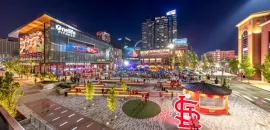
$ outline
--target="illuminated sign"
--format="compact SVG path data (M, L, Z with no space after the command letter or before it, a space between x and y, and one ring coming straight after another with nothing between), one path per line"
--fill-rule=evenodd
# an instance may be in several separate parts
M187 45L188 43L188 42L187 38L184 38L180 39L174 39L173 42L175 45Z
M172 10L166 13L167 15L171 15L176 14L176 10Z
M195 110L194 110L196 105L198 104L198 101L189 100L185 98L186 96L184 95L180 95L182 96L178 96L178 100L174 103L174 108L179 114L174 117L175 119L179 120L178 123L178 128L183 129L189 129L196 128L198 129L202 127L199 122L200 118L200 114Z
M61 25L57 24L56 24L55 28L57 29L58 33L68 36L73 37L75 37L76 33L75 31L69 28L62 27Z
M123 39L122 38L118 38L119 41Z
M165 55L169 55L170 54L170 50L168 49L161 49L157 50L153 50L141 51L141 56L148 56L146 55L150 56Z
M126 40L131 41L129 38L125 37Z
M97 54L98 53L98 49L96 48L90 47L80 46L73 44L68 44L66 48L67 51L74 51L86 53L92 53Z
M139 51L134 49L135 48L130 47L128 48L126 48L125 51L125 55L127 59L134 60L139 60L139 53L140 55Z
M108 60L110 57L110 49L106 49L106 56L105 56Z

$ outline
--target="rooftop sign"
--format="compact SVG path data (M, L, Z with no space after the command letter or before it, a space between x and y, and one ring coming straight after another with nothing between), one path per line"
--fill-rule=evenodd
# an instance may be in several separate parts
M58 33L68 36L73 37L75 37L76 33L75 31L69 28L66 28L58 24L56 24L55 27L57 29Z
M171 15L176 14L176 10L172 10L168 12L167 11L166 15Z

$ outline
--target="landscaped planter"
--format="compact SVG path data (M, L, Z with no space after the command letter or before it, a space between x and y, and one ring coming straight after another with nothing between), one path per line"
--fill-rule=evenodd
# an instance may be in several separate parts
M66 89L59 88L58 87L57 92L61 95L65 94L65 92L69 92L70 88L64 88Z
M62 83L63 82L51 81L42 81L38 83L38 84L42 86L42 89L52 89L56 87L58 85Z

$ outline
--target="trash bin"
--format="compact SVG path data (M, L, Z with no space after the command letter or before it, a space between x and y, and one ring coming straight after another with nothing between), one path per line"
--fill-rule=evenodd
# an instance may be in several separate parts
M67 92L63 93L66 95L64 96L68 96Z

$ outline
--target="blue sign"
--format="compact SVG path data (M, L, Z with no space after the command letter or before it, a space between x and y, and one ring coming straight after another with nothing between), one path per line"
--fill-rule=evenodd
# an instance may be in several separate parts
M184 38L180 39L174 39L173 42L175 45L187 45L188 43L188 42L187 38Z

